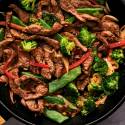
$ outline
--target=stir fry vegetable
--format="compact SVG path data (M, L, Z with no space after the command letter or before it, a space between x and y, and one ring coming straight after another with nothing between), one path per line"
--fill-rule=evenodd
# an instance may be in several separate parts
M21 0L20 3L25 10L30 11L34 11L35 7L35 4L36 0Z
M35 41L23 41L22 40L21 45L24 51L29 52L36 48L37 46L37 42Z
M82 44L88 47L92 47L91 46L95 40L96 38L97 37L93 34L89 32L87 28L82 28L78 36L78 37Z
M24 27L26 26L18 17L14 16L12 16L12 18L11 22L21 26L25 26Z
M74 69L65 74L59 79L53 81L49 83L49 93L53 93L58 90L62 88L68 84L69 83L76 79L81 73L81 69L82 68L78 67Z
M61 123L68 119L68 117L63 115L55 110L51 110L47 109L44 111L45 116L51 119L52 120L58 122L56 123Z
M124 53L122 49L114 49L111 54L111 57L117 61L117 63L123 63L124 55Z
M44 99L49 103L53 104L57 104L64 105L65 103L63 98L56 96L45 96Z
M92 67L94 71L94 72L98 73L102 75L105 75L106 74L108 70L108 66L106 62L107 61L105 61L102 59L98 57L95 57L93 67Z
M67 41L69 40L65 37L63 37L60 42L61 50L61 51L65 56L70 55L71 55L71 51L75 48L75 46L74 42Z
M81 114L85 116L89 114L91 112L95 110L96 106L94 99L91 97L89 97L85 100L83 108L81 111Z
M85 13L93 15L96 15L94 16L101 14L99 13L103 12L103 8L78 8L77 11L79 13Z
M117 72L113 73L112 75L108 76L107 77L103 79L103 86L104 90L107 95L113 94L117 89L118 91L118 87L119 75Z

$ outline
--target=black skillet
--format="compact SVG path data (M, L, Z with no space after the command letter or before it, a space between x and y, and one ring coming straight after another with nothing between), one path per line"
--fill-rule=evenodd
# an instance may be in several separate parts
M105 105L101 107L97 110L86 117L77 116L69 120L62 124L63 125L86 125L95 124L100 121L106 118L112 113L124 102L125 98L125 65L123 64L121 65L120 66L120 70L119 70L122 77L121 78L119 82L119 90L112 96L108 97L108 98ZM13 105L10 100L8 91L8 87L3 85L0 85L0 102L1 106L0 109L4 109L3 115L4 113L4 116L6 112L8 112L15 118L25 123L26 124L46 125L58 125L55 123L48 119L43 116L35 116L34 113L31 112L24 107L19 103L17 101L17 103ZM110 9L112 10L111 14L115 16L119 19L119 24L121 25L125 24L125 14L124 16L125 8L125 0L110 0L108 1ZM14 0L11 1L7 0L3 0L3 2L0 0L1 4L0 5L0 11L6 11L6 9L9 3L14 2ZM16 4L18 4L18 0L16 0ZM7 119L10 116L6 116ZM2 112L1 110L0 111Z

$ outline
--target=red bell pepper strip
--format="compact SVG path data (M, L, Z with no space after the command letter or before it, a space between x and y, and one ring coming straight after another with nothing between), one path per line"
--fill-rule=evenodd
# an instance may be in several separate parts
M70 70L77 67L83 63L91 54L91 51L89 51L83 55L80 60L77 61L69 66L69 68Z
M8 78L13 79L15 79L19 77L15 76L10 72L6 70L5 69L5 74Z
M109 48L113 49L114 48L125 46L125 40L123 40L118 42L112 43L109 44Z
M10 23L9 26L14 29L21 31L23 31L25 27L23 27L19 25L12 23ZM6 22L4 21L0 21L0 26L6 26Z
M50 67L46 64L39 63L31 62L30 61L30 65L42 68L48 68Z

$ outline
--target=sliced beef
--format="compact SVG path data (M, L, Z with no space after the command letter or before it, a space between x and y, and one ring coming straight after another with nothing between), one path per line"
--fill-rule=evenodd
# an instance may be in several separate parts
M22 105L23 105L29 109L30 110L34 112L43 112L44 108L44 101L42 99L32 100L27 100L21 99L21 101Z
M83 22L85 22L85 19L84 18L79 15L81 14L78 14L75 8L71 3L70 0L60 0L60 7L67 12L72 14L73 15L79 20Z
M23 32L29 33L32 34L37 34L46 36L50 36L60 31L62 28L63 26L59 23L57 22L56 21L51 29L46 29L40 26L41 25L31 24L31 25L24 28Z
M30 14L20 8L16 5L14 4L10 4L9 7L10 8L13 10L24 23L28 23L29 22Z

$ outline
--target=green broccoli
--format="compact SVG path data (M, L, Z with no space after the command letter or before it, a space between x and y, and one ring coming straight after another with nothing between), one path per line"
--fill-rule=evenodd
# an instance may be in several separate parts
M115 60L116 60L117 63L122 63L124 58L124 53L122 49L114 49L111 54L111 57Z
M34 11L35 10L35 6L36 0L21 0L20 3L25 10L28 11Z
M92 47L91 46L95 40L96 38L96 36L88 31L89 30L85 27L86 28L82 28L78 36L78 38L82 44L88 47Z
M68 94L73 96L74 98L74 96L77 97L80 95L76 86L74 83L71 83L67 85L66 89L68 92Z
M35 41L23 41L22 40L21 45L24 51L29 52L36 48L37 46L37 42Z
M118 87L119 75L117 72L114 72L113 74L104 78L103 79L103 85L102 83L105 94L109 95L113 94L117 89L118 91Z
M60 42L61 50L62 53L66 56L70 56L71 55L71 51L75 48L75 43L74 42L70 42L66 37L63 37Z
M88 87L88 91L93 92L98 92L103 90L101 85L94 83L89 83Z
M107 73L108 69L108 65L107 65L106 61L96 56L94 59L94 62L92 67L93 71L102 75L105 75Z
M84 102L84 105L82 111L81 109L81 114L84 116L88 115L90 113L95 110L96 106L94 99L92 97L88 97Z
M55 22L58 22L58 20L53 14L45 12L43 12L42 18L51 28Z

